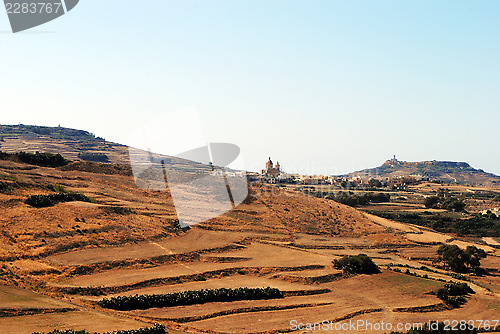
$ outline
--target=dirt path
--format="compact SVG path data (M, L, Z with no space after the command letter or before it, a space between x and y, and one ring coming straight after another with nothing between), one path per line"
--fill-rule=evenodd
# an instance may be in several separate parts
M405 224L392 221L378 216L363 212L363 215L375 223L386 227L410 233L420 233L421 231L419 228Z

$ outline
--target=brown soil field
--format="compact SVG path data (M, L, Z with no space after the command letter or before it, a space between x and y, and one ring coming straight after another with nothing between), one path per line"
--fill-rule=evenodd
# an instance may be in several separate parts
M97 332L102 333L117 330L127 330L153 326L151 323L139 321L133 319L108 315L102 312L88 311L83 311L79 312L74 312L58 313L35 315L0 318L0 328L4 334L11 334L41 332L47 332L56 329L64 330L69 328L77 330L86 330L92 332Z
M268 244L255 243L241 250L220 253L213 257L233 258L238 257L249 259L242 262L228 263L216 263L199 261L161 265L150 268L138 268L122 269L106 271L89 275L82 275L54 283L58 286L84 287L89 286L114 286L134 284L144 281L168 277L174 277L205 273L213 271L231 268L262 268L285 267L298 267L312 265L330 265L331 259L325 256L320 255L301 250L297 250Z
M193 229L178 237L172 237L159 241L146 241L131 245L116 247L112 247L92 248L51 256L47 258L49 262L60 265L81 265L95 263L106 262L110 260L117 261L129 259L144 259L157 256L187 253L193 252L205 249L218 248L229 245L244 238L241 234L203 230L197 229Z
M76 306L67 302L37 294L31 291L11 286L0 286L0 309L6 309L11 308L18 309L41 308L39 309L66 308L74 308Z

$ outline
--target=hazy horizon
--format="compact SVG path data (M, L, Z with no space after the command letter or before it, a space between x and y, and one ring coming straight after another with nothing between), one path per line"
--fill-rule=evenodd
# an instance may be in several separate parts
M280 162L284 170L292 173L336 175L378 166L395 154L401 161L463 161L478 169L500 175L500 159L494 148L499 138L500 44L498 40L500 3L493 1L474 3L455 1L409 3L373 1L350 2L340 1L301 2L297 1L215 1L151 2L129 7L115 0L105 2L85 1L65 16L24 33L9 34L7 14L0 15L0 39L2 44L0 102L2 124L29 124L83 129L111 141L126 144L129 133L138 122L193 105L199 112L207 142L231 142L241 147L246 169L256 171L262 168L269 157Z
M364 167L358 170L354 170L343 173L337 174L321 174L323 175L342 176L350 173L357 172L362 170L375 168L379 167L384 163L394 157L390 157L385 160L378 165L374 166ZM436 160L427 160L413 161L401 160L396 156L396 160L403 162L425 162L430 161L449 162L445 160L434 159ZM35 124L24 124L18 123L20 124L0 124L1 125L7 125L7 126L11 125L38 126L40 125ZM500 177L500 175L484 170L480 167L476 166L470 166L474 168L482 170L487 173L491 173ZM263 164L262 168L254 170L245 169L247 171L254 172L258 172L263 169L265 164ZM80 129L72 128L75 130L81 130L85 131L93 133L84 129ZM283 172L290 173L294 173L289 171L283 169ZM468 163L467 161L451 161L454 162L463 162ZM276 164L279 160L273 160L273 163ZM125 145L122 143L114 142L112 143L118 144ZM314 175L312 174L304 174L307 175ZM1 152L1 146L0 149ZM156 153L158 152L153 152Z

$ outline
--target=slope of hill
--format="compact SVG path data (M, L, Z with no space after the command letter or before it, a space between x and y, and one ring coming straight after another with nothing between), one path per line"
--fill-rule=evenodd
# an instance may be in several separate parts
M419 179L426 179L438 181L442 181L448 183L454 183L474 185L483 185L487 186L496 185L500 185L500 176L486 172L481 169L475 169L465 162L437 161L407 162L398 160L394 158L384 162L380 167L366 169L348 174L347 177L360 177L364 179L373 178L383 179L390 178L409 176Z
M62 127L49 127L25 125L0 125L0 150L7 153L12 153L22 151L32 153L36 151L54 153L58 153L68 159L73 160L78 159L78 155L82 153L99 154L105 154L108 158L110 162L118 164L128 164L128 149L126 146L109 142L102 138L96 136L90 132Z

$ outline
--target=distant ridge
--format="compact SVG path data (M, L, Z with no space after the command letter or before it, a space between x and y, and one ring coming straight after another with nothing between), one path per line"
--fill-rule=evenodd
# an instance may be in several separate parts
M400 177L414 177L418 179L427 179L435 181L440 181L448 183L454 183L470 185L482 185L487 186L496 185L500 185L500 177L494 174L486 172L481 169L475 169L465 162L441 161L429 161L413 162L399 161L394 157L386 161L380 167L371 168L351 173L346 175L348 177L359 177L363 179L375 178L382 179Z
M51 127L19 124L21 125L0 125L0 151L7 153L25 152L30 153L41 152L60 154L65 158L72 161L85 160L89 162L107 163L126 166L130 167L130 162L129 147L121 144L110 142L87 131L61 127ZM181 158L165 156L171 165L188 169L204 167L201 164ZM134 150L135 154L143 154L142 150Z
M127 146L107 141L103 138L98 137L88 131L73 129L62 127L52 127L28 125L18 124L20 125L0 125L0 151L11 153L22 151L30 153L38 152L59 153L64 157L71 160L77 160L79 154L85 153L92 154L104 154L108 157L110 162L118 164L129 164L128 150Z

